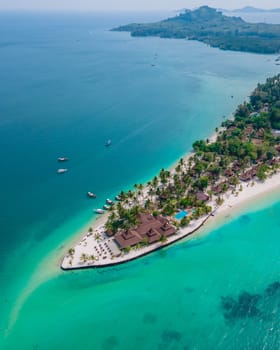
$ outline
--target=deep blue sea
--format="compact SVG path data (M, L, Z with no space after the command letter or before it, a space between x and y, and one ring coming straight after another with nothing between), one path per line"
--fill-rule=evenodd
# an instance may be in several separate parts
M274 56L221 51L193 41L130 37L128 33L111 32L109 28L130 22L158 20L171 14L83 14L1 13L0 18L0 184L1 188L0 217L0 348L5 350L54 349L130 349L134 346L138 349L279 349L279 292L276 284L269 289L270 285L279 280L279 203L275 197L264 208L252 209L208 235L190 243L186 242L119 268L66 273L59 270L59 261L72 240L93 217L93 209L102 205L105 199L140 182L149 180L162 168L167 168L189 151L194 140L210 136L225 117L229 117L236 107L246 98L258 83L279 72ZM228 315L225 302L236 303L236 313ZM69 156L69 162L61 165L56 161L59 156ZM97 193L97 200L86 199L87 190ZM56 172L62 166L70 170L60 176ZM108 138L113 141L109 149L104 146ZM257 310L253 317L248 310L254 306Z

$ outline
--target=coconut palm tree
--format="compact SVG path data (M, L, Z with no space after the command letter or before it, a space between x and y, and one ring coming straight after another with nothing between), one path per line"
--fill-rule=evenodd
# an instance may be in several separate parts
M80 258L80 260L84 263L88 260L88 256L84 253L83 253Z
M167 242L167 238L166 235L162 234L160 238L160 242L163 243Z
M95 256L94 255L90 255L89 258L93 263L95 260Z
M72 258L75 252L75 249L74 248L70 248L68 251L68 253Z

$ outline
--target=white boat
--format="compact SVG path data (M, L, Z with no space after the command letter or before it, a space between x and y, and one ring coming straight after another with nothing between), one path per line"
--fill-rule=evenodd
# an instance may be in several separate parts
M65 168L61 168L57 170L57 172L58 174L62 174L68 171L69 170Z
M111 145L111 141L112 140L108 139L105 145L107 147L109 147Z
M96 194L95 194L91 192L87 192L87 196L90 198L96 198Z
M106 203L110 205L112 205L114 202L110 199L106 199Z
M115 200L120 201L123 199L118 195L116 197L115 195Z
M108 205L104 205L103 207L105 210L109 210L110 208L110 206Z
M60 162L64 162L69 160L69 158L65 157L59 157L56 159Z
M102 209L95 209L95 211L94 209L95 213L99 214L103 214L104 212L104 210Z

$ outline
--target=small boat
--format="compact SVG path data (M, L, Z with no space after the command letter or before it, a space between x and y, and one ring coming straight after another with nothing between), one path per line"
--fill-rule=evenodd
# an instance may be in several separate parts
M110 208L110 206L108 205L104 205L103 207L105 210L109 210Z
M65 168L61 168L57 170L57 172L58 174L62 174L68 171L69 170Z
M95 211L94 209L95 213L99 214L103 214L104 212L104 210L100 209L95 209Z
M115 195L115 200L120 201L123 199L118 195L116 197Z
M95 194L91 192L87 192L87 196L90 198L96 198L97 197L96 194Z
M110 199L106 199L106 203L110 205L112 205L114 202Z
M60 162L64 162L69 160L69 158L65 157L59 157L56 159Z
M111 141L112 140L108 139L105 145L107 147L109 147L111 145Z

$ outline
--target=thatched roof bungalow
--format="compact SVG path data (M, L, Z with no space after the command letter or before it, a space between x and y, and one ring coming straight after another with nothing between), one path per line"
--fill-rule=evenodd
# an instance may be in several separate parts
M117 233L114 238L117 243L122 249L130 246L134 246L146 240L150 244L160 241L162 236L168 237L176 233L176 228L169 224L168 220L164 217L160 216L155 217L149 214L140 214L138 218L139 224L136 228L125 231L123 230Z

